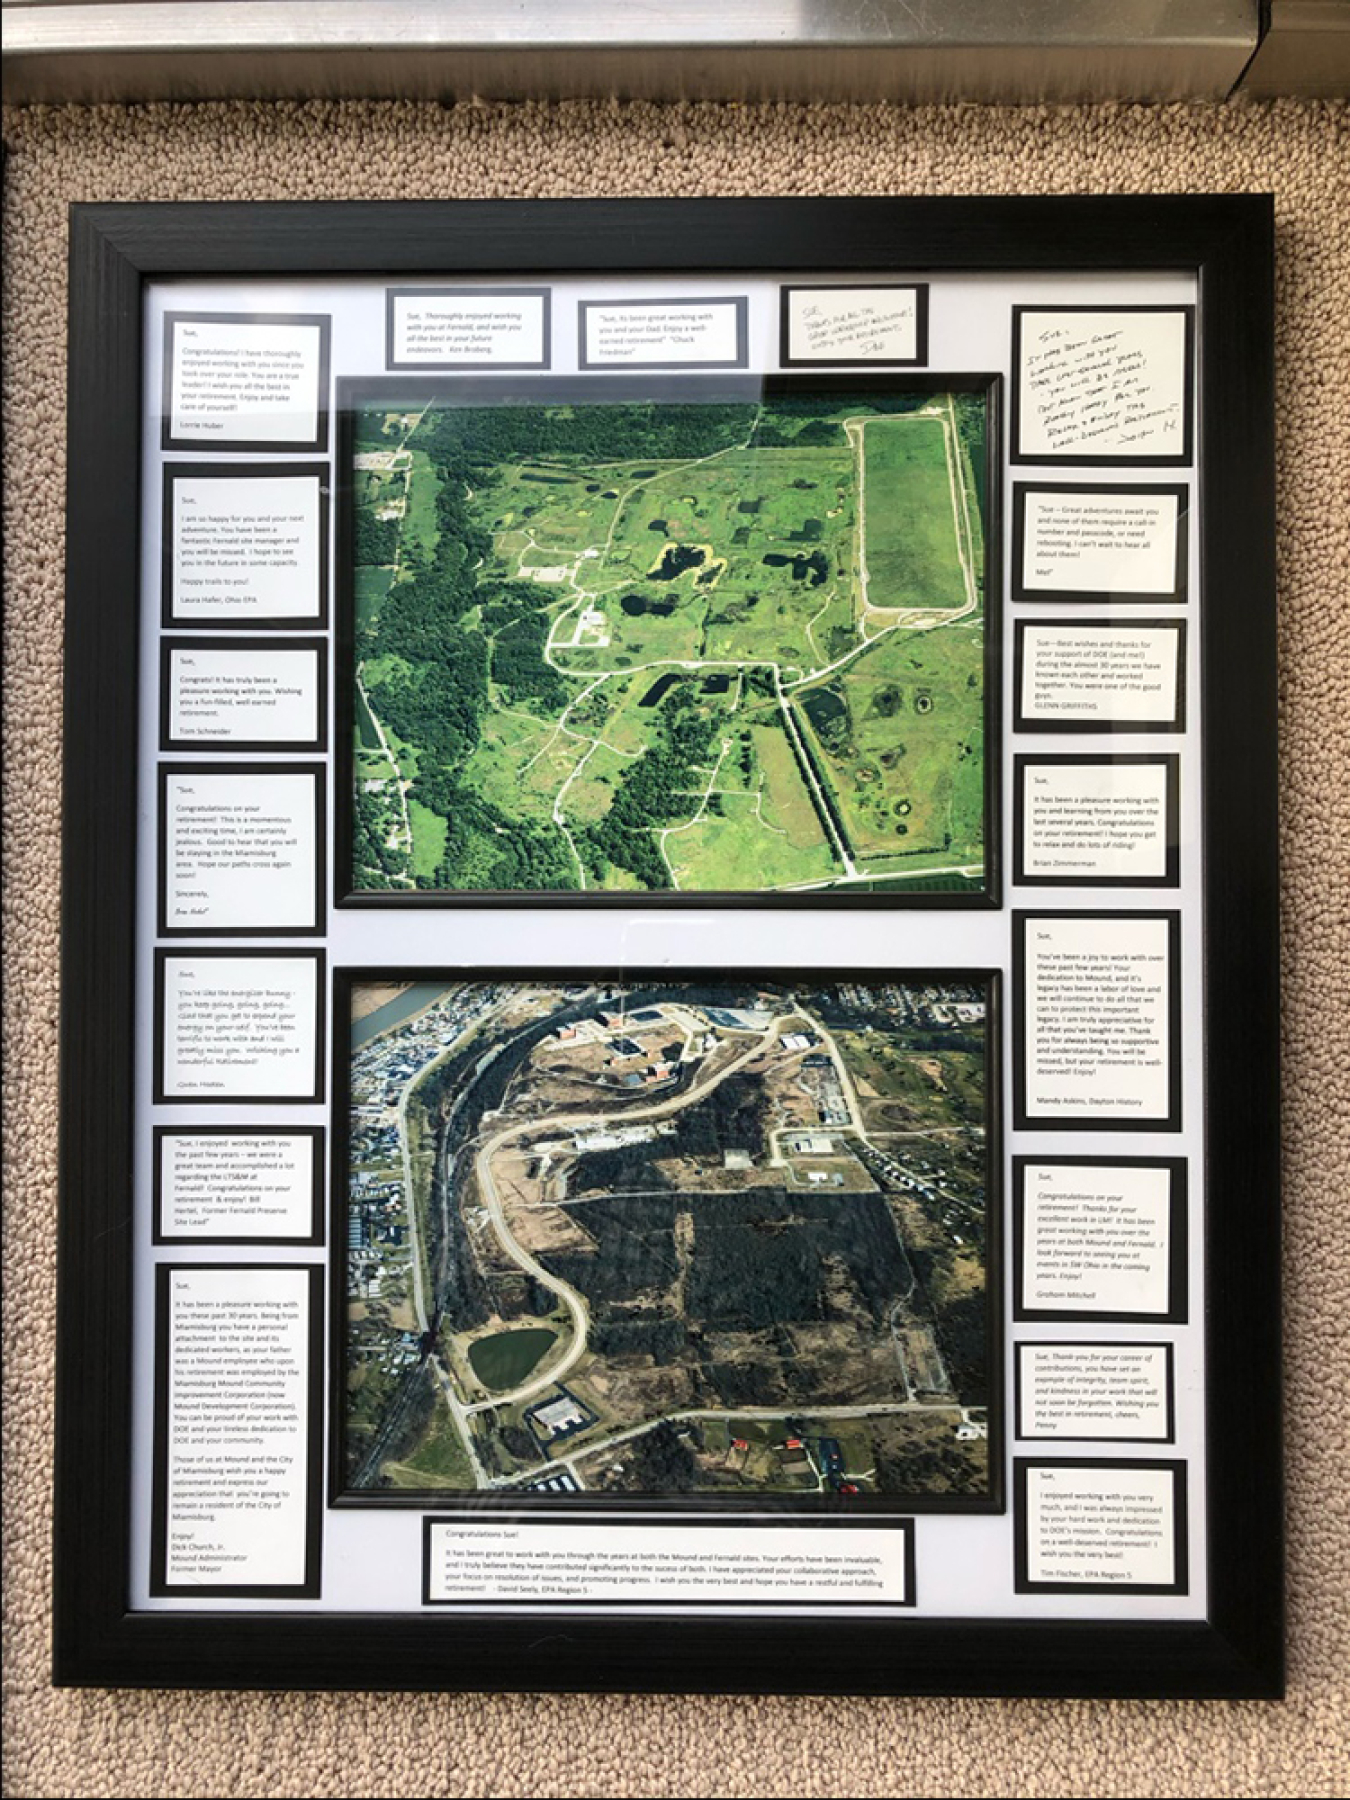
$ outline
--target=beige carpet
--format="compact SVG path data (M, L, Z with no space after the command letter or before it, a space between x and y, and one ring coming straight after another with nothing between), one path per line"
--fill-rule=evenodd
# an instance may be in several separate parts
M1347 1514L1350 1513L1350 110L1325 105L1060 110L276 106L17 113L7 119L6 1791L16 1795L1333 1795L1350 1791L1346 1748ZM53 1261L65 208L70 200L769 193L1274 191L1279 231L1280 580L1282 625L1291 1696L1284 1706L55 1693L47 1687Z

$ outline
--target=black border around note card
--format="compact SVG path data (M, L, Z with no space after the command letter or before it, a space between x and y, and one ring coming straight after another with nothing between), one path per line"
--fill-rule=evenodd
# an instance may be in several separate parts
M215 1124L163 1124L152 1127L152 1241L155 1246L196 1247L254 1246L279 1247L320 1247L324 1240L325 1197L327 1190L326 1155L326 1132L325 1127L284 1121L269 1125L261 1121L247 1125ZM164 1223L164 1148L166 1140L197 1137L242 1139L288 1137L309 1139L312 1147L312 1195L308 1232L298 1235L265 1233L257 1230L229 1234L168 1232Z
M1047 468L1122 469L1186 468L1193 459L1195 432L1196 309L1193 305L1109 303L1067 304L1050 301L1012 306L1012 352L1010 370L1010 463L1014 466L1034 466ZM1054 453L1023 451L1021 443L1021 384L1023 319L1028 313L1047 314L1181 314L1184 320L1181 404L1183 408L1182 448L1178 451L1152 454L1120 451L1094 455L1075 450Z
M330 375L332 320L330 314L224 312L215 310L186 309L166 312L164 317L161 443L165 451L193 451L219 455L325 454L329 447ZM312 435L291 439L233 440L214 433L198 437L175 435L172 429L172 397L176 325L194 323L317 327L319 331L315 397L315 430Z
M1023 752L1013 758L1013 883L1019 887L1046 888L1176 889L1180 879L1180 758L1176 753L1086 752L1076 753ZM1156 874L1088 875L1079 873L1054 875L1028 873L1026 855L1026 775L1036 767L1073 768L1118 767L1152 767L1164 770L1162 802L1163 822L1163 869Z
M799 283L783 285L780 290L779 341L779 362L783 369L822 369L922 367L929 362L929 283ZM808 292L832 293L853 292L871 293L891 289L912 293L915 297L915 355L903 358L849 357L812 357L792 355L791 304L793 294Z
M312 1106L323 1101L327 1053L325 1027L327 998L326 951L297 944L280 947L265 944L227 947L214 943L202 946L174 941L154 950L153 1093L154 1105L215 1106ZM167 966L170 959L183 960L189 958L199 961L251 962L257 960L309 960L315 965L315 997L313 1087L305 1093L285 1095L196 1092L188 1094L168 1094L165 1085Z
M1188 1473L1186 1461L1174 1458L1082 1457L1032 1456L1013 1458L1015 1558L1014 1591L1020 1594L1126 1594L1139 1595L1183 1594L1189 1591L1188 1500ZM1169 1583L1046 1582L1029 1579L1029 1564L1027 1487L1030 1470L1054 1468L1110 1471L1167 1471L1172 1476L1172 1546L1174 1577Z
M903 1535L904 1599L899 1601L839 1600L820 1602L834 1612L852 1613L873 1609L913 1608L917 1603L915 1544L915 1519L888 1511L861 1517L833 1515L819 1523L823 1531L896 1530ZM422 1603L429 1607L473 1607L474 1600L433 1599L430 1580L435 1528L462 1528L487 1521L461 1514L423 1516ZM711 1515L678 1519L680 1529L802 1528L803 1520L787 1515L750 1520L743 1514ZM597 1528L606 1531L653 1525L660 1521L631 1514L596 1515L586 1516L566 1515L566 1525ZM800 1607L801 1601L788 1594L777 1600L739 1601L700 1599L700 1606L746 1605L756 1611ZM552 1516L503 1511L492 1515L490 1523L494 1529L551 1523ZM678 1599L642 1601L611 1600L605 1604L656 1612L690 1603ZM537 1599L501 1600L497 1604L545 1613L560 1600Z
M76 205L70 234L57 1356L53 1672L57 1684L106 1688L427 1689L1276 1698L1284 1691L1278 1189L1280 1176L1274 459L1273 205L1268 195L1217 195ZM141 765L157 710L142 686L159 662L142 640L142 583L162 497L141 492L160 424L146 409L162 347L145 339L147 293L168 282L453 282L592 278L600 291L674 280L687 284L899 280L1022 279L1027 305L1065 274L1137 292L1134 274L1182 275L1199 295L1193 428L1197 553L1192 563L1193 671L1203 863L1193 1070L1203 1107L1188 1122L1187 1152L1214 1203L1196 1211L1187 1248L1205 1304L1189 1328L1203 1332L1205 1441L1188 1489L1205 1558L1186 1609L1166 1618L1120 1594L1010 1611L1011 1555L990 1587L988 1608L948 1617L920 1609L900 1617L516 1614L420 1607L419 1573L383 1611L329 1612L314 1604L213 1610L206 1596L137 1605L131 1579L151 1539L149 1498L131 1480L133 1447L153 1409L143 1379L154 1306L131 1217L149 1223L146 1126L145 978L138 977L138 883L154 790ZM287 1117L293 1102L231 1096L232 1124ZM314 1096L319 1101L332 1045L322 979ZM939 1521L923 1522L920 1557Z
M1184 483L1030 482L1014 481L1012 488L1012 547L1010 567L1010 595L1013 602L1043 605L1166 605L1186 603L1189 589L1189 538L1190 488ZM1171 564L1172 576L1169 586L1160 590L1039 588L1027 584L1025 577L1027 496L1040 493L1153 497L1172 496L1178 505Z
M323 1435L322 1430L323 1266L313 1263L195 1262L185 1263L160 1262L155 1269L155 1327L154 1469L150 1527L150 1594L155 1597L201 1598L208 1594L221 1599L315 1599L320 1594L323 1521L321 1473ZM167 1429L170 1371L170 1281L178 1271L193 1272L207 1270L246 1274L252 1272L283 1272L307 1275L307 1351L309 1362L306 1384L306 1503L304 1575L300 1582L283 1584L220 1583L173 1583L166 1576L169 1487L169 1434Z
M728 371L743 370L748 367L748 299L743 295L696 296L678 294L667 296L617 296L610 298L579 301L577 311L577 362L580 371L616 373ZM736 348L733 358L714 360L623 360L608 362L589 356L588 313L593 310L642 310L648 308L698 307L732 307L735 318Z
M385 363L389 371L509 371L549 370L552 359L552 289L547 286L521 287L485 286L391 286L386 291L386 336ZM491 358L484 360L400 360L396 358L396 302L404 298L434 299L452 297L507 298L536 298L541 300L540 358L515 362Z
M327 773L325 765L312 763L204 762L170 759L158 763L156 840L158 937L169 940L223 940L311 938L322 934L325 920L327 816ZM168 924L168 784L171 777L188 775L232 783L242 776L265 778L307 778L313 786L313 867L308 884L314 901L308 923L280 926L263 921L241 926L203 925L176 926Z
M1013 651L1013 729L1015 733L1065 735L1096 734L1171 735L1186 731L1187 658L1187 621L1184 617L1137 619L1035 617L1015 620ZM1047 718L1028 713L1024 706L1027 662L1025 639L1027 631L1055 631L1087 639L1096 634L1172 631L1176 638L1176 673L1171 709L1166 719L1112 719L1060 717Z
M321 632L327 630L329 611L330 465L326 462L259 462L231 464L205 460L201 462L173 462L164 464L160 546L162 593L162 623L165 631L210 633ZM318 480L317 610L288 616L261 616L247 612L234 620L217 614L206 618L185 617L174 612L175 572L174 482L187 477L200 480Z
M1081 1324L1181 1325L1189 1319L1188 1286L1189 1267L1188 1164L1184 1157L1150 1157L1058 1153L1015 1155L1012 1160L1012 1318L1016 1323ZM1030 1306L1024 1300L1026 1273L1026 1170L1033 1166L1099 1169L1159 1168L1168 1170L1167 1306L1159 1311L1136 1311L1095 1308Z
M179 637L166 635L161 638L159 751L171 755L237 756L269 752L291 755L326 751L328 744L328 645L319 637L276 638L228 637ZM175 654L201 653L258 653L285 656L305 656L313 659L316 718L316 731L311 737L292 739L237 739L202 736L186 738L173 736L173 658Z
M1182 1129L1182 1073L1184 1048L1182 1031L1181 916L1177 909L1092 909L1016 908L1012 915L1012 1024L1013 1128L1018 1131L1093 1132L1176 1132ZM1167 1111L1162 1114L1139 1115L1125 1114L1094 1115L1072 1110L1056 1114L1030 1113L1027 1104L1028 1074L1026 984L1026 930L1031 923L1042 921L1096 921L1106 924L1165 921L1167 925L1168 969Z
M1056 1339L1019 1338L1014 1344L1012 1358L1014 1435L1019 1443L1120 1443L1170 1445L1176 1441L1175 1348L1171 1341L1122 1339L1113 1340L1068 1338ZM1025 1430L1023 1355L1028 1350L1103 1350L1126 1351L1145 1349L1164 1351L1163 1385L1164 1391L1165 1429L1161 1435L1147 1436L1125 1431L1104 1435L1067 1431L1052 1433L1030 1433Z

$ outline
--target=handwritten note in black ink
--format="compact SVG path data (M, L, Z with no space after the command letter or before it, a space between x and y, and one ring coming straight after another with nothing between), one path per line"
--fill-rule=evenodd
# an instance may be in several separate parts
M927 361L928 286L809 286L783 287L781 311L781 361L785 367L870 365L903 366Z
M1182 465L1190 461L1192 432L1190 396L1193 355L1193 308L1140 307L1136 308L1014 308L1014 361L1015 377L1013 461L1058 464L1130 463L1148 466Z

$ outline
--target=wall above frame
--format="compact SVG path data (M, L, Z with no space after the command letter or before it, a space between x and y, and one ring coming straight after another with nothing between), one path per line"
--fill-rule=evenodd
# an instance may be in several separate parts
M866 8L825 0L794 6L693 0L673 11L617 10L605 0L530 0L504 20L500 7L466 0L277 0L267 4L180 0L149 6L79 0L5 0L4 98L16 102L289 97L500 98L599 96L652 99L1051 103L1220 99L1232 93L1262 38L1258 0L1048 0L1011 10L985 0L880 0ZM1326 81L1326 16L1320 25L1320 79Z

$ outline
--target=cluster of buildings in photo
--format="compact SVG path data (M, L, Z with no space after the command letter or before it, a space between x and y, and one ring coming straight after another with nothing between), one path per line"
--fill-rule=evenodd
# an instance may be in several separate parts
M958 998L960 987L947 982L941 987L922 985L908 986L890 983L875 987L864 987L856 983L843 983L837 991L844 1005L862 1012L875 1010L879 1002L904 1024L916 1027L946 1027L983 1025L986 1009L983 995L975 988L969 989L964 997Z
M354 1047L352 1052L348 1159L350 1173L347 1227L348 1294L353 1299L390 1302L406 1296L410 1271L407 1253L409 1228L400 1106L406 1086L461 1037L497 998L497 988L466 984L447 991L405 1021ZM404 1332L380 1337L392 1367L413 1360L420 1351L416 1333Z

